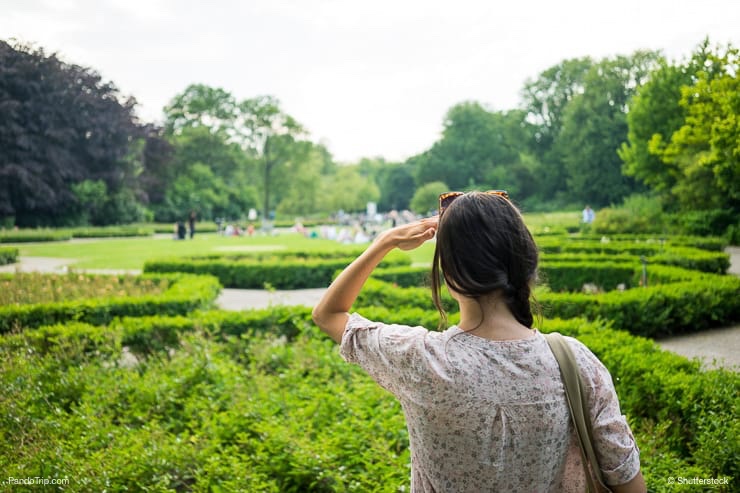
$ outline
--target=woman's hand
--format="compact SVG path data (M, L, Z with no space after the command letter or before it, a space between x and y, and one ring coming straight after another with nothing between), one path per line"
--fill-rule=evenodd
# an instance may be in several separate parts
M389 242L391 246L405 251L412 250L419 247L425 242L433 238L436 232L439 218L435 216L399 226L381 233L377 241L382 242Z

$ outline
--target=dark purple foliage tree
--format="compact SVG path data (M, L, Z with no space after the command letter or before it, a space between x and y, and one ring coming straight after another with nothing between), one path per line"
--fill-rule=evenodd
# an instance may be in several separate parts
M66 63L55 54L47 55L43 50L24 45L13 45L0 40L0 218L14 216L19 226L74 223L81 205L73 192L73 186L87 180L104 182L108 194L114 195L126 188L126 196L137 197L137 191L128 189L132 184L132 168L143 166L147 135L153 133L138 124L134 113L135 99L121 97L113 84L102 80L99 74L88 68Z

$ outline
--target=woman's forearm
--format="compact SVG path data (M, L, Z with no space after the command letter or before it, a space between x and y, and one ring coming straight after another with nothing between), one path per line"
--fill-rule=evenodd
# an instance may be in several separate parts
M336 342L340 342L349 316L349 311L371 273L387 254L396 247L405 250L414 249L433 237L436 231L437 218L429 218L394 228L381 233L372 244L339 275L329 287L319 302L314 308L312 314L314 322Z
M387 237L381 236L374 242L357 258L334 280L313 310L312 315L314 322L336 342L340 342L348 319L350 309L373 270L394 247Z

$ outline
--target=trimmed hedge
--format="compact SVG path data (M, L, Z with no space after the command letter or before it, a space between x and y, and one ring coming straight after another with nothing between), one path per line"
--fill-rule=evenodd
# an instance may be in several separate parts
M610 320L616 329L624 330L636 335L656 337L694 331L731 324L740 319L740 278L695 272L674 267L654 266L647 286L595 294L544 292L540 290L536 291L536 298L546 317L566 318L585 317L591 320L602 319ZM391 306L397 309L416 308L428 309L432 307L430 290L426 288L403 288L375 279L370 279L358 297L358 306ZM457 304L442 290L447 312L457 311ZM597 273L598 264L592 264L591 269ZM610 274L621 271L608 268ZM669 284L657 284L658 280ZM558 272L553 268L550 275Z
M39 242L64 241L71 239L72 237L71 233L67 231L55 230L49 230L41 229L39 230L20 230L0 231L0 243L16 243Z
M229 288L254 289L263 289L267 286L276 289L298 289L324 287L330 284L336 271L345 268L356 257L340 250L335 252L284 252L262 253L251 255L230 255L178 258L146 261L143 270L147 273L182 272L197 274L207 274L217 277L223 286ZM391 252L379 266L384 267L410 264L410 257L400 252Z
M573 240L573 241L561 238L541 238L536 241L544 259L557 258L558 255L567 254L572 255L571 259L576 260L586 259L593 255L607 257L609 261L625 261L629 259L638 260L640 256L644 256L650 264L674 265L681 267L720 274L725 274L730 265L730 255L723 252L711 251L688 247L663 246L655 244L627 242L613 242L603 243Z
M154 228L145 226L133 225L125 225L121 226L86 227L70 228L48 229L27 229L0 231L0 243L48 242L55 241L65 241L75 238L95 238L128 237L151 236L154 232Z
M582 256L575 259L570 256L548 257L539 266L539 285L545 285L552 291L561 291L580 292L586 283L591 283L604 290L614 290L621 284L626 288L641 286L642 278L642 265L631 256L628 261L610 262L608 256L600 257ZM372 278L387 282L402 287L430 287L430 267L405 267L381 268L373 271ZM661 265L647 265L648 286L707 278L703 273L676 267Z
M130 226L109 226L105 227L92 227L74 228L69 231L73 238L98 238L121 237L144 237L154 235L154 229L150 227Z
M304 307L246 312L195 312L186 317L122 318L103 328L77 322L0 336L1 381L7 398L0 402L0 425L8 438L0 447L0 463L11 477L30 465L42 462L53 465L48 475L67 475L89 490L125 491L131 487L165 491L187 485L187 490L206 490L215 485L241 485L255 491L375 491L379 485L408 486L408 439L398 403L357 367L341 362L334 345L310 323L310 311ZM556 331L579 338L611 371L624 413L628 416L641 451L642 468L651 492L673 491L665 478L679 473L686 477L737 477L740 428L737 418L739 374L723 370L701 371L699 363L661 350L654 342L581 319L544 321L543 332ZM436 313L360 306L356 310L371 319L414 325L436 318ZM124 346L136 355L134 361L122 361Z
M16 263L18 260L19 255L19 251L17 248L7 247L0 247L0 265L4 265Z
M164 294L128 297L89 299L63 302L0 306L0 334L16 330L73 321L87 322L96 325L107 324L116 317L129 316L164 315L176 315L185 314L194 310L211 307L221 288L217 279L211 276L171 275L166 277L171 281L169 289ZM147 276L154 279L165 276Z
M644 243L661 246L676 247L691 247L705 250L722 252L728 245L727 239L721 237L705 236L665 235L637 234L612 234L604 236L600 235L592 235L585 234L576 237L573 239L589 241L601 241L606 237L609 241L628 242L636 244Z

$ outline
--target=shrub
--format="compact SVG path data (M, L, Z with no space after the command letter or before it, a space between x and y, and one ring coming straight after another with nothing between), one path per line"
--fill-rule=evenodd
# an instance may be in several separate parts
M645 243L655 245L660 245L661 249L666 246L671 247L677 246L678 247L685 246L712 251L723 251L728 244L727 239L722 237L712 236L669 235L663 234L611 234L606 237L607 240L612 241L634 243ZM581 235L567 240L582 241L594 241L601 242L606 236L600 235Z
M0 306L0 334L14 330L55 324L70 321L82 321L97 325L108 323L116 317L154 315L152 314L175 315L184 314L200 308L206 308L212 305L221 287L217 280L210 276L193 276L181 275L161 276L146 276L152 279L167 278L170 284L168 290L159 295L146 295L133 297L95 298L58 302Z
M674 265L682 267L721 274L726 272L730 264L729 254L719 251L709 251L697 248L670 246L654 243L641 243L622 241L610 241L602 242L571 240L565 240L558 238L541 238L536 241L544 259L555 258L553 254L574 254L578 253L588 255L608 256L610 261L625 261L631 257L634 262L638 261L643 255L649 263L654 264ZM589 260L586 256L572 257L573 260Z
M58 230L38 229L28 229L26 230L22 230L0 231L0 243L15 243L38 242L61 241L65 241L71 239L71 234L68 232Z
M89 298L119 298L125 296L156 295L166 290L170 281L166 278L154 278L150 276L106 276L74 273L60 274L45 274L33 272L19 272L14 274L0 274L0 305L10 305L58 302Z
M214 275L226 288L262 289L267 285L277 289L295 289L324 287L330 284L335 272L347 266L356 257L347 255L347 249L319 254L312 252L282 252L262 253L250 255L210 256L146 261L144 268L145 273L181 272ZM381 262L380 267L411 264L408 256L395 251Z
M711 209L713 210L694 211L690 211L678 213L672 216L672 219L680 230L686 234L700 236L727 236L727 233L740 227L740 223L738 219L738 211L730 209Z
M104 328L75 322L0 336L0 382L5 398L0 400L0 427L6 438L0 444L0 467L10 476L20 477L43 463L45 477L71 477L71 489L119 492L135 489L154 491L395 491L408 488L409 449L406 429L399 404L357 367L342 362L334 344L309 322L309 309L282 307L276 311L232 312L195 312L186 317L123 318ZM579 337L609 369L642 453L643 470L651 491L669 491L666 476L737 477L738 429L736 392L740 375L727 371L700 371L699 364L660 349L654 342L612 329L600 322L548 319L542 329ZM424 324L437 316L435 311L359 307L364 316L389 323ZM122 361L123 348L132 343L146 349L132 366Z
M740 277L698 273L673 267L652 266L647 287L636 287L631 289L594 294L570 293L557 293L539 290L535 293L537 301L546 316L561 318L586 317L591 320L602 319L610 320L615 328L637 335L656 337L706 329L731 324L740 319ZM397 309L419 308L428 309L432 307L429 288L402 288L371 278L358 297L357 306L382 307L392 306ZM458 307L444 290L443 299L446 310L453 313ZM596 270L599 264L592 264L592 269Z
M0 265L4 265L16 263L18 260L19 255L19 251L17 248L5 247L0 247Z
M151 236L154 232L153 228L149 227L129 226L108 226L104 227L92 227L76 228L69 230L70 233L73 238L96 238L119 237L132 237Z
M646 195L635 194L624 199L623 204L617 207L610 207L599 210L592 225L593 231L600 234L621 233L659 233L665 230L664 219L660 198Z

